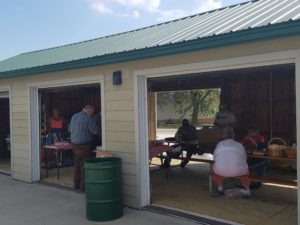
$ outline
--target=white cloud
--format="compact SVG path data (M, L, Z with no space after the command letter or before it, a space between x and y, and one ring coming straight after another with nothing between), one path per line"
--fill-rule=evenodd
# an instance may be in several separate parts
M90 7L94 10L100 13L101 14L111 14L113 13L112 9L111 9L107 7L106 6L103 2L96 1L92 1L90 4Z
M135 18L139 18L140 16L140 15L139 11L135 10L134 10L132 15L134 19Z
M135 19L140 18L140 12L136 10L135 10L131 13L116 13L115 15L119 17L122 17L135 18Z
M222 0L202 0L200 5L198 5L192 9L181 9L183 8L166 9L161 7L161 0L88 0L90 3L90 7L101 14L109 14L120 17L135 18L141 18L141 12L145 12L149 14L149 13L155 16L158 21L166 21L181 18L189 15L211 10L222 7Z
M189 16L189 12L185 10L176 9L174 10L159 10L158 13L160 14L158 18L156 19L159 21L167 21L176 19L187 16L188 14Z
M221 0L206 0L203 4L203 1L199 6L192 10L184 10L180 9L168 10L157 10L157 12L161 15L156 19L159 21L166 21L176 19L190 15L215 9L222 7L222 3Z
M140 18L140 12L134 8L148 9L150 10L149 6L150 7L154 7L159 6L160 0L109 0L89 0L89 4L91 8L101 14L110 14L118 17L139 18ZM125 9L121 9L122 11L120 12L120 5L128 7ZM111 7L107 7L108 4ZM132 10L131 12L128 10ZM158 6L157 4L158 1Z
M203 12L216 9L222 7L222 1L220 0L207 0L204 4L200 4L198 8L193 11L195 13Z
M154 11L159 8L160 4L160 0L113 0L120 4L125 6L132 7L136 7L144 9L150 11Z

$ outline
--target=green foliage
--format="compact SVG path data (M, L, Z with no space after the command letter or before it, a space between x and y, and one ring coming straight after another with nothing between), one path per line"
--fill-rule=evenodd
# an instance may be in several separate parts
M159 107L163 107L163 105L169 102L173 103L176 110L181 116L180 120L185 117L191 118L192 122L196 123L199 117L213 117L217 113L220 100L220 89L200 89L198 90L179 91L173 92L162 92L157 94L157 103Z

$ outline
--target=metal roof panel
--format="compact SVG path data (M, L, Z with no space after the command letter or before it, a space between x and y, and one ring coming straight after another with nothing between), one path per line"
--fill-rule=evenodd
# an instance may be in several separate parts
M140 29L81 42L32 52L24 53L0 62L0 78L2 73L13 71L43 67L55 64L60 64L87 59L92 59L96 57L109 56L160 47L169 46L182 43L211 38L242 31L253 30L260 28L266 28L278 24L282 24L297 20L300 20L300 0L254 0L247 2L238 4L202 13L147 27Z

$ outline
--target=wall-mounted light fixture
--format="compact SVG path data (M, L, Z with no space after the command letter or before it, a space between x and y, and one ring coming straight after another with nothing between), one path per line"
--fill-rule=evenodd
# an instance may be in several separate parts
M122 72L120 71L116 71L114 72L113 73L113 85L121 85L122 83Z

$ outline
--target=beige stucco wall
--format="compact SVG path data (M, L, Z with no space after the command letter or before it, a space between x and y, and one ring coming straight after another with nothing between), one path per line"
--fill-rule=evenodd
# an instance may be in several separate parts
M135 134L134 83L133 74L134 70L164 66L206 61L235 57L244 56L260 53L265 53L284 50L292 50L300 47L300 37L293 37L293 38L240 45L208 50L185 54L176 55L119 64L95 67L86 69L81 69L50 73L6 79L0 79L0 86L5 85L11 85L12 137L12 148L13 166L12 177L24 181L31 182L31 150L29 132L29 113L28 84L34 82L47 81L101 74L105 74L104 85L105 95L106 146L107 150L113 151L115 154L123 159L123 167L124 199L126 204L134 207L138 205L136 195L137 195L136 158L136 151L140 151L140 149L135 149ZM119 86L113 86L111 73L116 70L122 70L123 74L123 83Z

